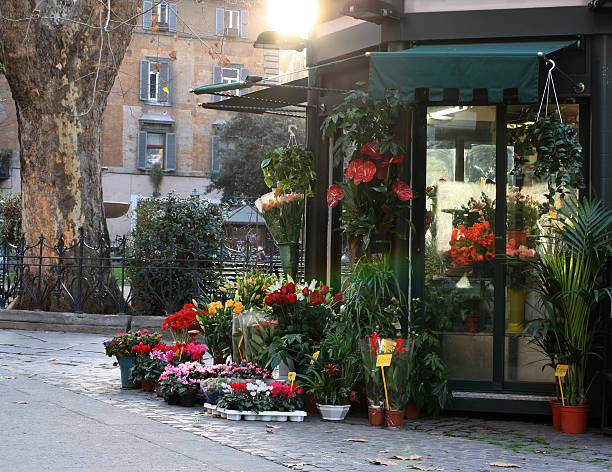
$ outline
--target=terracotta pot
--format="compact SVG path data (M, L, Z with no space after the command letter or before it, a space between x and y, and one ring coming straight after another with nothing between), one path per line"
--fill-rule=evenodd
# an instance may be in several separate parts
M561 430L561 411L562 403L558 402L554 402L550 402L552 413L552 417L553 425L554 429L559 430Z
M467 332L471 333L478 332L479 330L479 319L476 317L469 317L464 320L464 331Z
M410 400L406 403L404 411L405 417L405 418L410 419L418 419L420 416L420 408L414 401Z
M561 406L561 429L563 433L576 434L582 434L586 432L588 412L590 405L585 405L583 406Z
M403 422L404 410L389 410L385 409L385 420L387 428L397 430L401 429Z
M521 245L526 246L527 232L528 231L520 230L508 230L507 233L508 243L510 243L510 240L513 239L515 240L515 247L517 248Z
M154 383L150 381L143 379L141 382L141 386L142 390L146 392L150 392L154 391L155 387Z
M162 397L163 396L160 389L161 386L159 382L156 382L155 387L156 396L158 397Z
M383 407L371 405L368 408L368 414L370 425L375 426L383 426L385 419L385 411Z
M310 414L319 414L319 413L314 396L312 393L306 393L304 397L304 402L306 411Z

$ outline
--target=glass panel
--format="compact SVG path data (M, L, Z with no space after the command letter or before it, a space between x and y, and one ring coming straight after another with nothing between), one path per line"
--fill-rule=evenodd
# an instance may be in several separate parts
M148 133L147 136L147 145L152 146L163 146L164 144L164 135L160 133Z
M495 135L495 106L479 107L429 107L427 118L427 165L426 170L427 190L426 238L425 267L426 271L425 292L426 325L440 332L442 357L449 367L451 379L491 381L493 372L493 276L495 197L495 166L496 158Z
M537 156L523 156L530 162L522 165L522 171L519 176L510 171L508 178L508 185L506 201L506 225L507 229L506 250L508 261L506 276L506 329L505 380L513 382L554 382L554 373L551 367L542 368L548 363L548 358L530 342L531 336L524 333L525 326L532 320L541 317L537 294L530 288L529 275L521 264L514 262L518 259L534 257L537 251L537 239L543 228L550 208L547 199L544 195L547 191L547 184L535 178L533 174L533 165ZM507 110L508 144L512 145L516 128L535 119L536 107L509 106ZM563 105L561 109L564 122L572 123L578 133L579 105Z
M152 100L156 100L157 96L157 84L158 72L156 63L150 62L149 89L149 98Z
M158 133L147 133L147 151L146 168L150 168L154 164L160 164L163 168L164 156L164 134Z

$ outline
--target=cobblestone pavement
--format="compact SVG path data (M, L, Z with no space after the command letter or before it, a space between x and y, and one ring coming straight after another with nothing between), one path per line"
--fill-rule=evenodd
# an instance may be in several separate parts
M103 336L95 335L0 330L0 382L10 382L10 377L24 376L41 379L45 382L213 441L222 445L257 456L292 469L307 471L354 471L382 469L401 470L488 471L503 470L497 466L490 466L492 462L513 464L527 471L599 471L612 469L612 439L594 432L583 435L566 435L552 429L551 425L526 422L447 417L406 421L401 432L369 427L365 418L351 415L345 423L322 422L318 417L308 417L304 423L276 423L272 434L263 422L234 422L207 416L201 409L167 405L153 394L120 388L119 371L102 352ZM392 460L396 465L387 466L371 464L368 459ZM420 456L412 460L394 459L394 456ZM354 442L347 439L360 439L366 442Z

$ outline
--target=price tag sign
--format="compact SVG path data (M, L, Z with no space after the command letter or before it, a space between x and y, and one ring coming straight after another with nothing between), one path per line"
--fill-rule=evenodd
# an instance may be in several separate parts
M312 355L313 359L311 359L310 364L312 365L318 359L320 352L321 351L317 351Z
M382 353L387 353L391 351L395 348L397 342L390 339L382 339L380 343L380 348Z
M296 372L288 372L288 380L291 381L290 392L292 392L294 382L296 378Z
M567 373L568 369L568 365L559 364L556 366L555 375L555 376L560 377L565 377Z
M376 363L376 367L385 367L390 366L392 358L392 354L382 354L377 356Z

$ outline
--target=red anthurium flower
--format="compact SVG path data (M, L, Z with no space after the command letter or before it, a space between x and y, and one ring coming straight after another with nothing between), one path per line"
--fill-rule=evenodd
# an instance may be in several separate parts
M365 182L369 182L373 179L376 172L376 165L371 161L365 161L365 162L360 159L356 159L351 161L345 171L345 178L348 180L354 180L355 185L359 185L362 181Z
M407 201L413 198L413 192L409 185L401 181L393 182L392 188L393 192L395 192L400 201Z
M336 207L340 200L344 198L345 194L344 190L334 184L330 186L327 195L327 202L328 206L332 207Z
M365 161L363 164L361 179L364 182L370 182L374 177L376 173L376 166L373 162L369 161ZM355 184L357 185L360 183L356 177L355 180Z
M370 142L363 145L360 150L360 155L367 155L376 160L380 160L383 156L380 152L380 148L376 142Z
M404 158L403 154L397 154L399 155L392 156L389 161L389 163L394 164L400 164L404 159Z
M345 179L350 180L354 179L357 174L358 174L359 170L363 165L363 161L360 159L356 159L350 162L345 170Z

